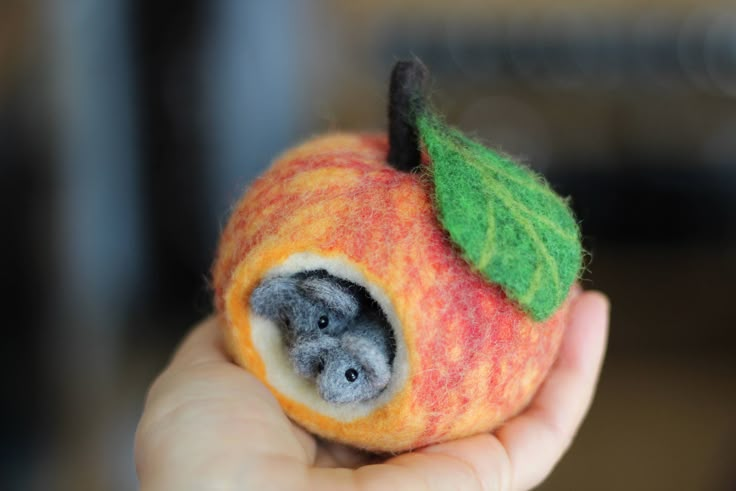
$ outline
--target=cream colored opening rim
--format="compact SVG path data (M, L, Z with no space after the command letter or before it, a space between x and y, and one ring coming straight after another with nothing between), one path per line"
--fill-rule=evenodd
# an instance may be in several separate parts
M352 282L364 287L384 312L393 332L396 343L396 350L393 363L391 380L385 390L376 398L369 401L345 404L329 403L321 398L314 383L298 375L294 372L286 353L280 331L272 321L251 312L250 319L252 342L264 362L267 381L279 392L288 398L305 405L315 411L340 421L347 422L367 416L376 409L388 403L399 392L406 382L409 371L409 366L405 339L393 305L383 290L377 285L368 282L364 275L347 260L337 257L325 257L317 254L304 252L291 255L282 263L266 272L264 279L275 276L292 274L303 271L322 269L335 276Z

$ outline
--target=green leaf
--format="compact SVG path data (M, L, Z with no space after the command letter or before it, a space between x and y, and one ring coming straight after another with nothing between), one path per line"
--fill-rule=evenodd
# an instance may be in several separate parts
M562 304L581 267L582 251L577 223L566 202L552 190L542 178L532 171L472 140L444 123L430 111L424 110L417 113L417 125L421 139L432 161L432 172L440 221L468 260L489 280L500 285L509 297L513 299L536 320L547 319Z

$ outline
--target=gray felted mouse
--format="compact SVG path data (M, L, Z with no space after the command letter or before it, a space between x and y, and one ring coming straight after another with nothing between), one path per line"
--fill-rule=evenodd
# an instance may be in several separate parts
M360 308L359 299L350 291L352 284L319 270L312 272L299 273L289 276L280 276L264 280L254 291L250 300L254 312L270 319L278 324L284 336L286 345L289 349L295 344L296 340L324 335L338 336L347 329L347 324L357 316Z
M316 380L319 392L323 399L336 403L345 403L365 401L377 397L387 385L391 376L391 370L388 347L384 336L368 337L349 331L341 336L339 346L326 352L324 356L324 367L319 373Z
M275 322L281 331L290 360L296 373L315 382L322 398L329 402L344 403L364 401L376 397L388 384L391 374L392 346L390 329L379 308L361 287L331 275L322 269L266 279L254 289L250 302L254 312Z

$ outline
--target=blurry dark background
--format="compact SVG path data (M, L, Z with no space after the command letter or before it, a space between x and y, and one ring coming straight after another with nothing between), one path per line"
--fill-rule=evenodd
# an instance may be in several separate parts
M0 405L2 489L125 490L136 488L131 443L146 388L188 328L211 310L207 274L230 204L277 153L309 135L333 129L383 128L388 74L394 60L416 54L430 66L435 78L435 100L453 123L543 171L559 191L572 197L592 257L584 285L604 290L612 297L613 317L609 353L594 406L569 454L542 489L736 490L736 329L733 280L736 273L736 8L729 2L687 0L535 1L349 1L210 1L79 0L70 2L3 0L0 4L0 255L6 338L2 345L4 404Z

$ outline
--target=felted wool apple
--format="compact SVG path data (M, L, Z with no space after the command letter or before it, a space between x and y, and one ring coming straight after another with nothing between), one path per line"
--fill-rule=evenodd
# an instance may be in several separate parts
M577 224L567 205L539 176L446 125L427 103L424 91L427 70L417 61L399 62L392 73L389 113L389 134L328 134L313 139L285 153L245 192L224 229L213 271L216 306L224 320L226 344L233 358L270 388L288 416L315 435L374 451L397 452L491 430L526 407L555 359L566 321L568 292L579 273L582 253ZM379 395L369 400L346 404L333 404L320 397L313 381L297 374L289 361L281 331L271 319L253 313L249 301L254 289L268 278L319 270L364 288L381 309L390 326L395 346L389 382Z

